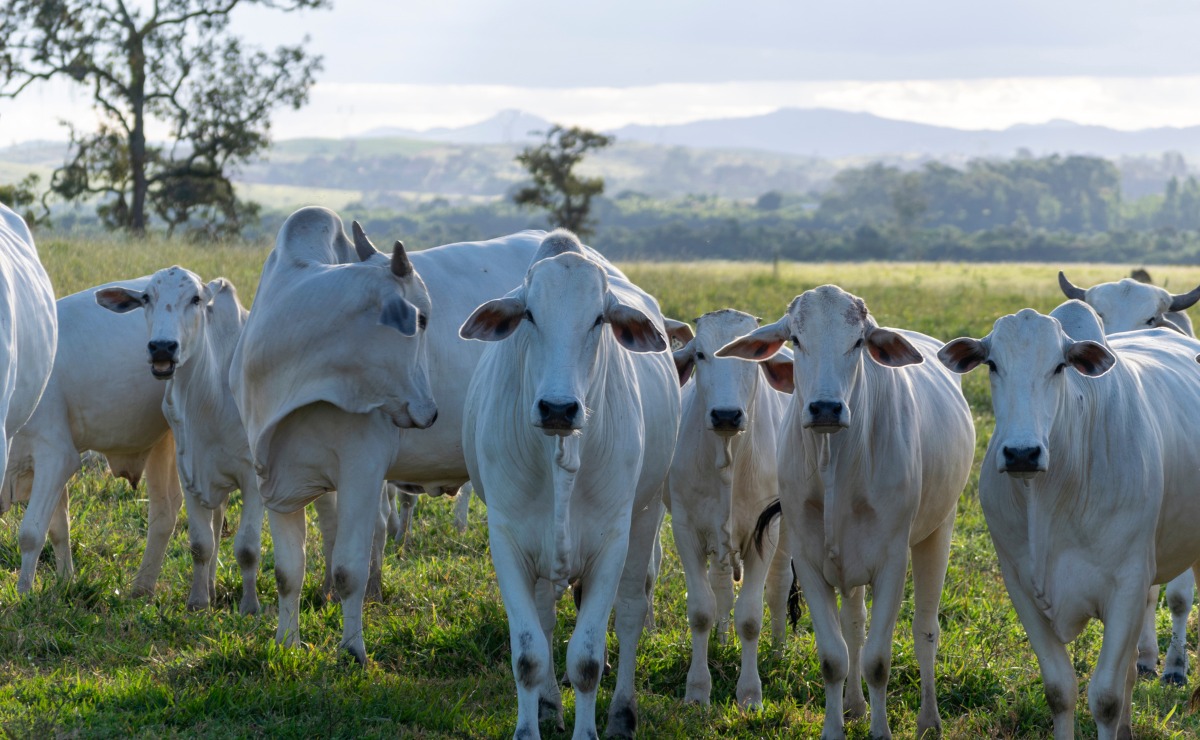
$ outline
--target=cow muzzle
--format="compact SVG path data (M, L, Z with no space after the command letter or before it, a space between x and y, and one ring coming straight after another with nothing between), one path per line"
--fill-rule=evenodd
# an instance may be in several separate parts
M743 410L739 408L713 408L709 414L709 429L723 436L735 435L745 430L746 416Z
M170 379L174 374L178 363L179 343L173 340L155 339L148 343L149 360L153 377L160 379Z
M1046 471L1047 456L1040 445L1032 445L1030 446L1002 446L1000 471L1021 479L1028 479Z
M811 401L807 406L803 426L817 433L830 434L835 433L849 426L849 412L844 403L840 401L828 400Z
M583 417L582 408L579 402L573 399L540 399L535 403L534 418L534 425L539 428L547 435L567 436L579 430L582 426Z

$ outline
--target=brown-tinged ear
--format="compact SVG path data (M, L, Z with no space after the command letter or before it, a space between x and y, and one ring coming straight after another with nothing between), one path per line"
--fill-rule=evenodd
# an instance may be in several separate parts
M478 307L460 328L459 335L465 339L474 339L482 341L498 341L506 338L513 333L522 320L525 312L525 303L517 298L506 297L489 301Z
M669 318L664 318L664 323L668 339L672 348L676 350L682 348L694 339L694 333L690 325L685 322L680 321Z
M866 347L872 359L880 365L896 368L923 363L924 358L910 342L900 334L892 330L880 328L875 328L870 330L865 338Z
M764 376L773 389L784 393L793 394L795 389L794 378L793 361L789 358L785 358L782 354L778 354L773 357L759 363Z
M724 346L715 353L717 357L734 357L747 360L760 361L767 359L775 355L787 340L788 335L785 317L779 321L761 328Z
M111 311L118 313L123 313L143 307L145 295L143 292L120 287L108 287L96 291L95 298L97 304Z
M938 359L947 369L960 374L968 372L987 359L987 349L981 341L973 338L958 338L944 345L937 354Z
M645 353L667 350L667 340L654 322L640 311L617 301L610 296L605 309L604 318L610 325L619 344L632 352Z
M692 373L695 367L695 351L693 342L688 342L685 346L679 349L675 350L672 354L679 378L679 383L681 387L686 384Z
M1104 374L1115 365L1116 358L1109 350L1099 343L1088 341L1078 341L1068 346L1065 352L1065 357L1068 363L1083 375L1090 377L1097 377Z

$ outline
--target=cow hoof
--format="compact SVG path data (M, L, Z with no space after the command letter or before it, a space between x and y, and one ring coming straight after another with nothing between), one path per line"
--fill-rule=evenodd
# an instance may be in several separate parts
M239 607L240 614L244 616L251 616L256 615L260 612L261 606L257 598L250 600L243 599Z
M847 701L844 710L844 717L851 719L857 719L865 716L867 712L867 707L866 702L860 699L859 701Z
M918 718L918 723L917 736L918 740L934 740L942 736L942 727L939 717L933 722L925 722Z
M152 597L154 593L154 586L148 587L135 585L130 590L127 595L132 600L148 599Z
M543 697L539 697L538 705L539 717L539 722L545 722L554 719L556 728L560 732L565 731L565 727L561 703Z
M633 738L637 723L637 712L636 705L632 699L615 699L613 704L610 708L608 721L605 733L605 737Z
M1152 667L1147 667L1140 664L1136 667L1138 677L1142 679L1153 679L1158 677L1157 671Z
M364 667L367 663L367 658L364 646L354 645L342 645L341 648L359 665Z
M189 600L186 605L186 609L193 612L202 611L207 609L209 605L207 602Z
M1178 673L1168 672L1164 672L1161 678L1161 682L1165 685L1183 687L1187 685L1187 679L1185 675Z
M710 690L704 689L694 689L689 687L683 700L685 704L697 705L706 707L710 705Z

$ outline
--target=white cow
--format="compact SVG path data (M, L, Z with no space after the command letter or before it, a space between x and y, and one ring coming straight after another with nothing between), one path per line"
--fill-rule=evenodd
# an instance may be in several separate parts
M58 334L58 324L53 291L48 277L41 263L29 229L22 218L6 206L0 203L0 327L0 367L5 368L0 386L0 414L4 427L4 443L0 448L0 479L6 475L14 436L29 421L48 383L54 363ZM26 536L22 529L21 544L24 553ZM38 544L39 551L45 537L44 529ZM60 530L65 536L65 524Z
M758 321L750 315L730 308L705 314L696 320L696 337L673 355L683 385L680 433L668 480L672 528L687 582L688 619L692 635L692 656L684 700L709 704L712 680L708 664L708 637L715 623L722 641L727 637L730 611L734 609L733 571L743 569L742 586L736 602L735 622L742 649L742 667L736 691L739 704L760 706L763 692L757 666L758 642L762 624L764 585L768 594L775 648L780 649L785 638L788 589L791 581L790 556L785 546L776 550L774 531L769 545L760 552L751 542L759 514L777 495L776 439L788 397L771 387L753 364L714 355L722 346L758 328Z
M974 429L958 379L935 362L924 363L942 344L917 332L879 328L861 299L829 284L795 298L784 317L719 350L717 354L761 361L771 358L789 339L794 345L794 371L767 373L777 389L793 392L779 439L779 492L797 574L810 609L826 690L825 738L844 738L843 704L852 717L865 712L860 668L869 684L872 737L891 737L886 714L886 694L895 626L903 597L910 551L912 557L914 613L912 629L922 682L917 735L940 728L933 671L939 634L937 611L946 570L957 500L967 480L974 452ZM869 584L873 594L871 629L861 661L866 617L863 588ZM840 625L835 588L842 593Z
M59 576L69 580L74 572L70 549L67 483L80 468L81 453L89 449L103 453L113 474L127 479L135 488L145 472L148 507L147 546L129 594L134 597L152 595L183 500L174 461L174 441L161 410L164 389L145 372L139 354L145 347L145 330L135 322L127 322L96 305L91 289L65 297L57 301L57 350L49 382L33 415L12 441L10 461L0 498L0 511L20 501L29 501L20 529L22 563L17 590L23 593L32 588L37 565L49 530ZM144 289L149 276L106 285Z
M1067 298L1085 301L1098 313L1107 334L1157 327L1174 328L1189 336L1194 336L1192 323L1185 311L1200 299L1200 286L1187 294L1173 295L1164 289L1135 279L1100 284L1086 290L1076 287L1059 271L1059 285ZM1167 584L1166 597L1172 620L1172 637L1165 661L1161 679L1164 684L1185 685L1188 666L1186 643L1187 620L1194 599L1195 571L1200 564L1194 564ZM1156 676L1158 653L1156 618L1159 588L1156 584L1152 590L1148 610L1139 642L1137 669L1140 675Z
M386 519L380 508L385 477L434 488L467 481L460 431L467 377L472 373L482 348L457 338L457 328L481 299L498 296L520 280L541 237L528 232L486 242L449 245L407 255L398 241L392 259L378 252L357 227L353 244L345 237L339 216L324 208L304 208L289 216L265 265L255 303L229 370L232 390L246 428L275 545L276 578L280 596L279 641L293 645L298 639L299 590L304 576L304 504L327 491L337 489L340 509L359 513L338 518L334 558L334 584L343 604L344 627L341 645L362 662L367 658L362 632L362 606L376 524L383 533Z
M572 233L559 230L547 236L519 286L505 297L482 304L462 327L461 336L490 342L470 382L463 431L464 450L475 491L487 504L491 553L508 618L518 701L515 738L538 738L540 716L562 718L561 698L553 669L552 648L555 602L570 581L581 593L576 626L567 648L567 674L575 692L575 738L596 737L595 702L605 659L605 629L616 597L616 631L619 643L618 675L609 711L607 735L631 736L637 723L634 671L637 645L647 613L646 578L663 510L662 495L679 425L679 389L658 304L595 251L582 246Z
M240 304L234 286L222 277L206 284L196 274L177 266L157 271L143 287L111 286L95 291L95 302L117 314L143 308L146 322L140 337L150 339L135 355L149 360L150 374L143 368L137 374L166 381L161 410L170 423L176 442L178 472L188 499L189 537L194 569L188 607L194 609L207 608L214 596L217 553L226 506L232 489L242 490L243 512L235 543L235 554L242 576L243 590L239 610L244 614L258 613L259 605L256 585L261 546L263 507L242 424L229 389L228 373L231 357L248 313Z
M1066 647L1094 617L1105 623L1102 647L1087 695L1100 738L1130 737L1132 692L1137 646L1151 584L1165 582L1196 561L1200 551L1200 493L1195 484L1194 444L1200 436L1200 408L1196 400L1200 369L1195 360L1200 343L1169 329L1122 333L1105 338L1099 318L1087 304L1072 300L1048 317L1029 309L996 320L992 332L981 340L961 337L939 351L939 360L957 373L988 364L996 425L981 469L979 495L1008 591L1040 663L1056 739L1073 738L1078 681Z

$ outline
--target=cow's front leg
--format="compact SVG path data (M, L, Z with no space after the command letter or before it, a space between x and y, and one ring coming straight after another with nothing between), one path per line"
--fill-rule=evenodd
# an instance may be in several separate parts
M184 494L188 526L189 543L193 567L191 587L187 601L187 608L191 610L201 610L209 607L215 595L215 573L213 568L220 535L220 524L223 520L223 507L211 508L204 506L196 496L186 490Z
M488 522L490 546L494 568L509 624L512 667L517 693L517 722L513 738L521 740L535 740L540 737L539 722L539 704L540 694L549 673L552 681L553 671L549 647L545 640L535 598L535 576L526 568L530 560L520 549L519 541L526 532L523 527L509 528L501 525L499 513L490 513ZM580 711L577 702L576 713Z
M659 524L663 520L661 496L656 498L649 508L635 513L629 529L628 550L622 570L619 548L614 546L613 564L605 566L611 573L621 573L616 594L616 611L615 626L619 648L617 679L609 710L605 736L632 737L636 728L638 718L634 679L638 643L644 627L649 605L645 584L647 570ZM612 603L612 590L608 592L608 603ZM576 738L579 729L577 715ZM607 609L603 614L607 623ZM605 598L602 592L597 598ZM599 664L603 668L603 657Z
M887 715L887 688L890 672L893 638L903 596L908 565L908 544L903 542L885 557L885 564L876 574L872 587L873 598L870 629L862 659L862 670L867 682L871 713L870 733L873 738L891 738Z
M299 644L299 604L305 572L305 556L306 534L305 509L301 507L290 513L282 513L271 510L268 515L274 550L274 570L278 596L278 622L276 642L284 646L293 646Z
M239 606L240 613L244 615L258 613L260 606L257 590L257 581L261 548L264 507L258 487L256 478L252 472L239 483L243 506L237 534L235 538L235 556L242 576L242 594Z
M382 483L387 468L382 464L371 464L381 456L374 456L360 461L350 461L339 469L337 532L333 555L333 584L342 604L343 620L343 633L340 646L352 655L358 663L365 664L367 659L363 634L363 604L370 575L372 553L377 532L385 530L386 524L381 511Z
M1142 628L1149 585L1147 582L1142 588L1123 589L1110 598L1102 613L1104 631L1101 649L1088 689L1088 704L1097 725L1097 736L1102 739L1131 737L1131 727L1121 721L1129 716L1127 707L1131 701L1131 687L1127 681L1131 660L1136 660L1137 642Z

